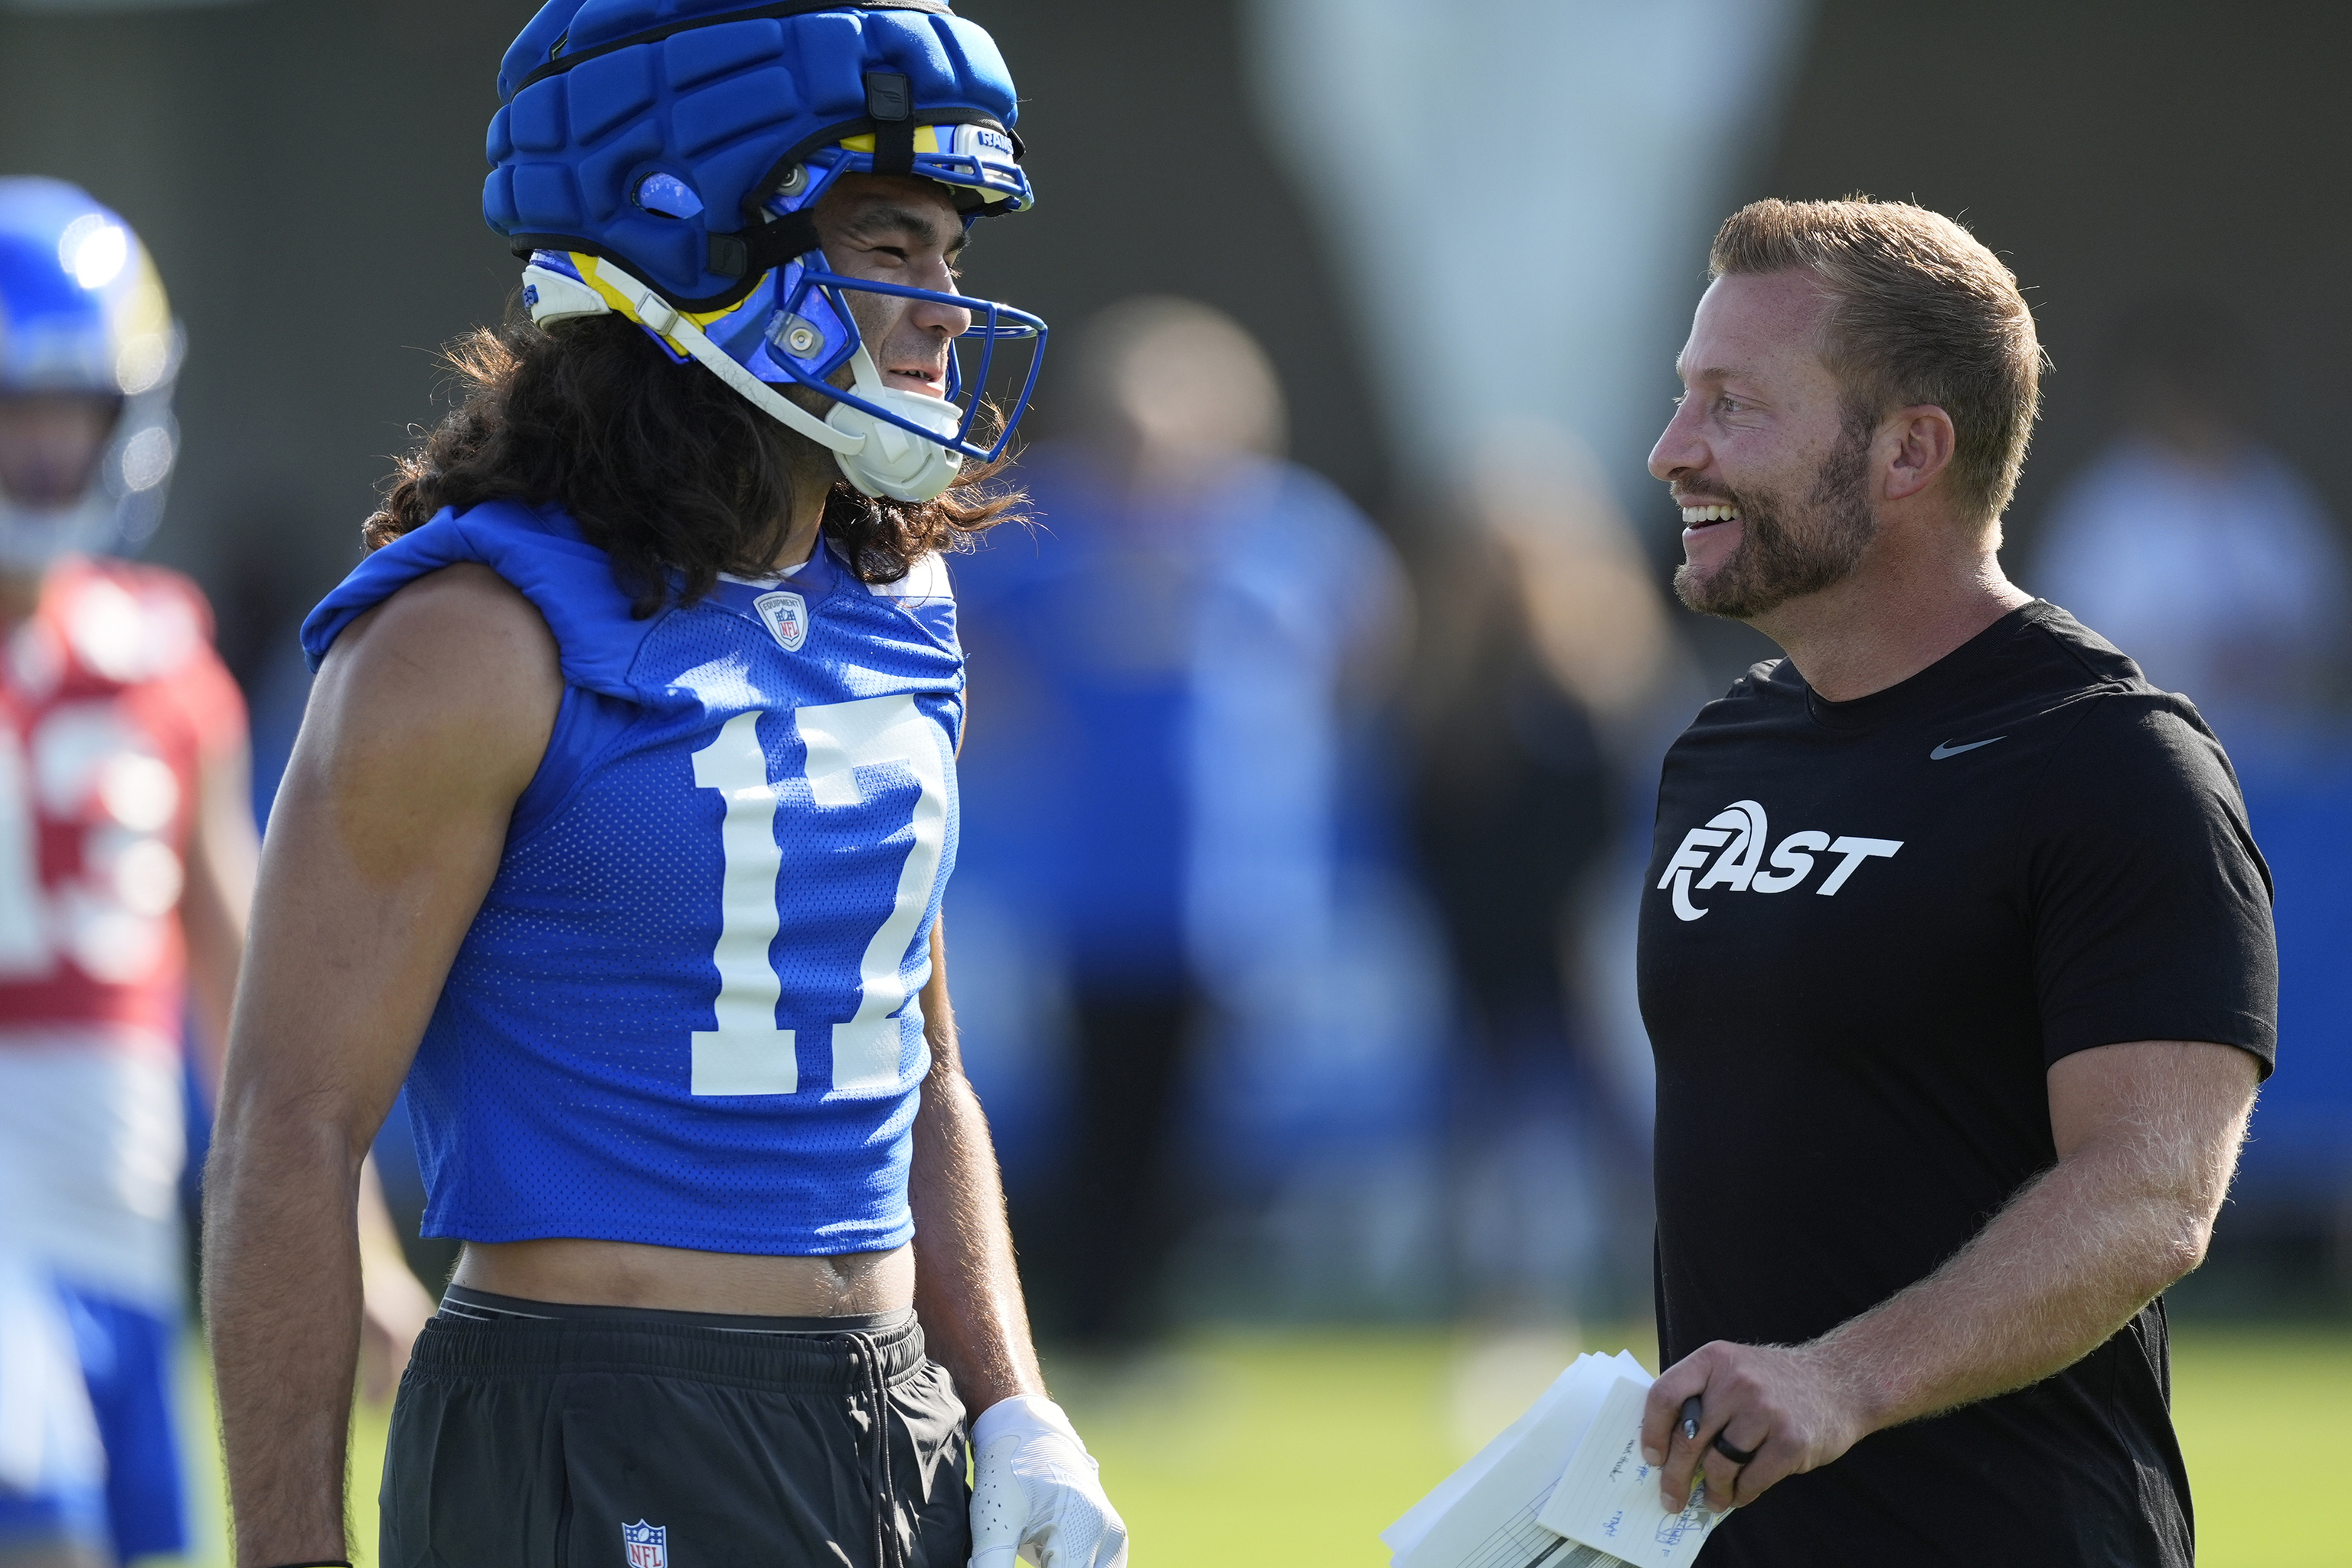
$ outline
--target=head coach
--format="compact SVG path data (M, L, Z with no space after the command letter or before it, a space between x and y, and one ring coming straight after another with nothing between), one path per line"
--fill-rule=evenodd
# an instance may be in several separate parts
M2189 700L2156 690L2113 645L2005 580L1995 552L2037 410L2041 354L2032 317L2008 268L1954 222L1912 205L1857 201L1752 204L1723 225L1679 371L1686 389L1649 463L1684 510L1679 595L1696 611L1748 621L1784 648L1705 709L1667 755L1640 930L1640 995L1658 1068L1656 1298L1665 1372L1651 1394L1642 1439L1670 1499L1685 1498L1701 1470L1711 1506L1739 1508L1707 1544L1706 1565L2180 1564L2193 1554L2188 1479L2169 1421L2164 1288L2200 1262L2275 1036L2276 971L2267 880L2230 763Z

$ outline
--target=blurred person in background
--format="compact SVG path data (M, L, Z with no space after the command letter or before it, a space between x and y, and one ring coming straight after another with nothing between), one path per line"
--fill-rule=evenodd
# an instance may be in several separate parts
M175 1190L184 1156L183 1019L192 1016L201 1085L215 1087L255 869L244 703L209 643L210 613L195 585L177 574L121 560L154 530L177 449L171 404L183 343L151 258L122 219L62 181L0 178L0 1549L15 1561L106 1562L188 1546L174 1408L184 1265ZM379 1206L371 1226L373 1384L385 1383L429 1308L399 1258Z
M963 762L972 849L995 893L1018 906L1065 965L1075 1051L1066 1138L1036 1186L1046 1197L1024 1248L1047 1326L1082 1345L1118 1349L1150 1330L1153 1289L1181 1217L1170 1203L1173 1141L1184 1119L1192 1049L1205 1039L1310 1027L1314 992L1333 983L1343 814L1388 781L1350 766L1350 721L1411 641L1410 607L1391 552L1351 504L1321 478L1283 459L1286 410L1271 365L1259 345L1221 311L1182 299L1145 297L1112 307L1087 325L1070 375L1068 437L1034 448L1023 464L1038 527L998 538L958 566L973 650L975 721Z
M1660 690L1675 653L1662 600L1629 527L1578 443L1563 430L1528 424L1492 443L1465 489L1471 527L1453 529L1424 567L1423 629L1409 689L1415 761L1412 821L1422 876L1445 933L1461 1015L1447 1132L1455 1288L1475 1316L1507 1320L1614 1310L1606 1294L1647 1196L1626 1189L1647 1166L1646 1097L1630 1092L1608 1041L1603 1000L1583 994L1591 923L1619 912L1585 896L1594 868L1610 862L1632 815L1625 808Z
M2337 526L2317 491L2256 433L2255 368L2242 329L2221 308L2195 300L2164 300L2131 311L2117 335L2112 376L2120 431L2105 451L2067 481L2055 500L2034 565L2036 589L2130 651L2153 684L2189 696L2243 763L2256 764L2320 725L2340 673L2348 609L2347 556Z

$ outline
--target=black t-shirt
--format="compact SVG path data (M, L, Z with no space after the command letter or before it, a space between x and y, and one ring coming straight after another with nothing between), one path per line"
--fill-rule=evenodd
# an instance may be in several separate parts
M2268 879L2223 751L2188 700L2154 689L2127 658L2053 605L2026 605L1910 680L1849 703L1820 700L1784 660L1761 664L1700 714L1667 755L1640 928L1640 999L1657 1061L1657 1310L1668 1364L1711 1341L1789 1344L1818 1336L1933 1272L2054 1157L2044 1071L2062 1056L2142 1038L2216 1041L2273 1060L2276 977ZM1714 1533L1705 1568L1909 1564L2189 1564L2188 1483L2168 1418L2168 1365L2161 1300L2076 1365L2028 1389L1869 1436L1832 1465L1784 1481Z

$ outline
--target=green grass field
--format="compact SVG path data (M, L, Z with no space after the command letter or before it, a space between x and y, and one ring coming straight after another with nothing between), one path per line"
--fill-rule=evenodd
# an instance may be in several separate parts
M1381 1565L1387 1560L1375 1533L1535 1395L1574 1345L1537 1337L1479 1346L1439 1331L1287 1329L1204 1332L1161 1355L1114 1370L1066 1364L1054 1369L1061 1393L1102 1464L1105 1481L1132 1528L1139 1564ZM2338 1411L2352 1406L2352 1331L2190 1328L2176 1335L2176 1415L2192 1474L2203 1568L2335 1568L2352 1560L2339 1524L2312 1500L2305 1460L2329 1451ZM362 1565L371 1562L385 1411L362 1411L355 1447L352 1518ZM198 1508L205 1542L221 1541L217 1472L205 1464ZM210 1419L198 1368L192 1422ZM1585 1347L1614 1351L1629 1340L1592 1334ZM1654 1359L1645 1338L1631 1344L1646 1363ZM217 1544L196 1563L226 1562ZM208 1433L195 1451L213 1455Z

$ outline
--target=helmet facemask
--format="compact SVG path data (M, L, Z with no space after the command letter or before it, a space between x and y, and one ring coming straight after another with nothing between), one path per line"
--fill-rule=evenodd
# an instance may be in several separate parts
M992 300L836 272L814 241L814 209L845 175L873 172L871 136L854 138L792 167L758 205L763 226L786 225L812 247L760 275L743 296L714 311L682 311L614 260L577 252L534 252L525 274L527 304L539 323L614 310L642 325L677 363L698 360L786 426L833 451L845 478L864 493L912 502L932 500L952 484L965 459L992 464L1003 455L1033 392L1048 329L1040 318ZM949 344L944 399L891 386L876 363L852 301L856 294L931 303L967 311L972 325ZM916 176L960 175L940 182L957 196L966 229L987 210L974 184L1008 193L998 200L1025 202L1026 184L1010 159L1010 139L990 127L966 124L919 127L921 139L950 148L947 153L916 155ZM639 180L637 205L656 215L687 219L701 212L699 199L682 179L661 173ZM1009 366L997 351L1008 340L1029 343L1025 363ZM822 414L782 394L794 385L823 398ZM982 153L991 141L1005 151L1001 164Z

